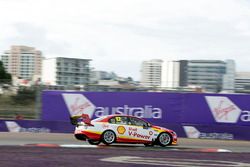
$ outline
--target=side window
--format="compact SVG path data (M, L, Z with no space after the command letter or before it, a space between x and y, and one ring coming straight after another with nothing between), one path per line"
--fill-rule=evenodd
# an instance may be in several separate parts
M109 123L114 124L118 124L127 125L127 117L121 116L117 116L112 118L109 120Z
M127 117L121 116L123 117L116 116L118 117L115 117L117 125L118 124L126 125L127 123Z
M147 126L147 123L144 121L140 119L132 117L130 117L130 121L131 125L140 126Z
M110 118L109 123L114 124L116 123L115 117L111 118L111 120Z

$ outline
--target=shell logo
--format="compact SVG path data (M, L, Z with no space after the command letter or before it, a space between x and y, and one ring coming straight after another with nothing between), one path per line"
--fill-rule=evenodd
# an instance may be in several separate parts
M126 131L125 127L123 126L118 126L117 128L117 132L120 134L124 134Z

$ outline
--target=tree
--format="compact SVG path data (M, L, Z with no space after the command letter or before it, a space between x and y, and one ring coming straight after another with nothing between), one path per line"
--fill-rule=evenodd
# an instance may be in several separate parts
M36 91L35 89L31 89L23 87L24 88L19 88L19 89L16 95L12 96L13 105L14 104L21 104L25 105L30 104L35 102L36 95Z
M11 74L10 74L6 72L3 64L1 60L0 62L0 83L7 83L11 82L12 79Z

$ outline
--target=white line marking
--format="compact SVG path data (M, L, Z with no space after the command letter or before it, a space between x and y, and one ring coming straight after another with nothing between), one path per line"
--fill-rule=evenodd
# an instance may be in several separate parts
M219 167L242 167L242 166L246 167L250 167L250 165L249 163L245 163L229 161L206 160L196 159L185 159L179 158L181 159L175 158L161 158L145 157L125 156L120 156L116 157L112 157L100 159L101 161L112 162L130 164L135 164L154 165L162 166L179 167L184 167L188 166L197 167L203 166L212 167L216 166Z
M82 145L68 144L64 144L62 145L58 145L61 147L74 148L96 148L99 146L93 145Z

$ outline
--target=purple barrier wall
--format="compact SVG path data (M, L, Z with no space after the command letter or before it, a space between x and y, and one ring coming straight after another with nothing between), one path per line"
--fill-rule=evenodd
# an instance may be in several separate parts
M245 125L250 126L250 95L236 94L185 94L184 99L183 105L184 105L182 113L181 111L182 118L182 122L186 123L205 124L224 124L241 125Z
M250 131L250 102L250 95L222 94L207 94L185 93L170 93L148 92L74 92L52 91L44 91L42 95L42 121L69 121L70 115L77 115L81 113L89 114L93 118L110 114L127 114L141 117L156 125L164 126L174 130L182 137L199 138L235 139L250 140L250 134L246 132Z
M179 137L197 138L208 139L216 139L231 140L235 139L240 140L250 140L250 136L248 132L250 131L250 126L224 125L208 125L186 124L179 124L163 123L158 126L168 127L167 128L175 130ZM69 122L59 121L48 121L16 120L0 120L0 132L18 132L47 133L70 133L73 135L74 130L74 126L72 126Z
M0 131L3 132L24 132L43 133L73 133L74 131L74 126L72 126L69 122L57 121L48 121L22 120L0 120Z
M92 113L92 119L103 115L114 114L127 114L142 117L148 120L153 123L169 122L169 123L173 122L174 123L180 121L182 108L181 100L183 95L181 94L152 93L134 93L122 92L124 93L116 92L80 92L69 92L49 91L45 91L42 95L42 120L50 121L54 120L58 120L63 121L68 120L71 113L90 112ZM66 98L67 94L70 97Z
M175 93L163 93L141 92L72 92L50 91L44 91L42 97L42 120L49 121L59 120L60 121L68 121L70 114L80 113L82 112L87 113L91 113L92 118L98 117L103 115L112 114L128 114L138 116L146 119L154 123L181 123L204 124L233 124L250 126L250 102L250 95L213 94Z
M250 127L248 126L228 125L213 125L195 124L182 124L182 127L184 131L179 131L182 138L183 137L194 138L209 139L213 139L232 140L250 140L250 134L248 133L250 129Z

